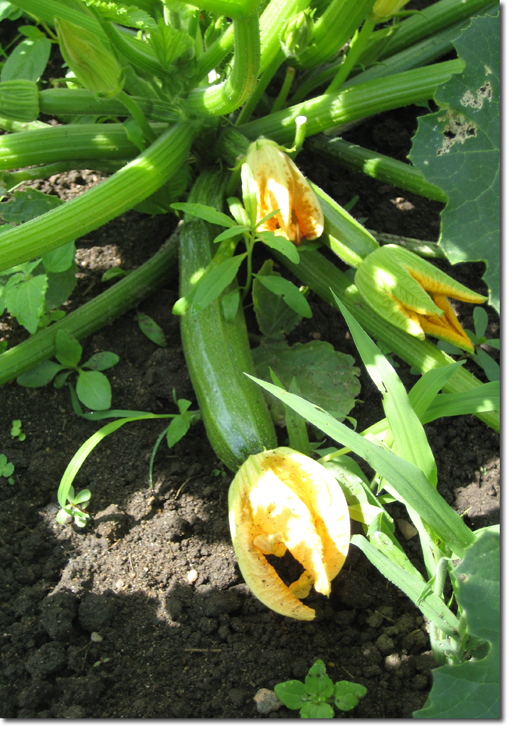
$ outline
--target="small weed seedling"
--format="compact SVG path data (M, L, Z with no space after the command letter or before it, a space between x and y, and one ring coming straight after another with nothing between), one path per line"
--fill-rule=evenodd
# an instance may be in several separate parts
M21 442L26 439L26 434L23 433L22 428L22 424L21 420L17 419L12 421L11 436L13 439L17 438Z
M14 471L14 466L12 462L8 462L7 458L3 452L0 456L0 477L4 477L8 480L9 484L13 485L15 480L11 477Z
M73 519L75 523L78 527L85 527L90 514L85 511L91 498L91 492L87 489L81 490L75 497L74 489L71 485L66 497L66 505L60 509L56 516L56 521L61 524L65 524Z
M292 680L275 685L274 690L279 700L290 709L299 710L301 718L334 718L333 704L342 711L348 711L354 708L360 699L366 695L367 689L362 685L346 681L340 681L335 684L327 675L325 665L322 660L317 660L309 671L303 683L298 680Z
M59 388L64 386L70 375L75 371L78 375L76 386L76 394L79 400L90 410L106 410L110 408L112 395L109 381L102 371L114 366L119 362L119 357L111 352L101 352L94 355L86 362L79 366L83 348L75 337L64 330L59 330L56 335L55 342L57 363L50 360L46 360L17 378L17 383L25 387L41 387L48 384L54 377L54 387Z

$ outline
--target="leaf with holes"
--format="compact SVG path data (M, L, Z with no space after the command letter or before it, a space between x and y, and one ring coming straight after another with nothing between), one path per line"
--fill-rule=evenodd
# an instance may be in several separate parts
M448 202L441 215L440 245L451 263L467 261L484 261L487 265L484 277L489 289L490 304L500 312L500 87L499 14L474 18L453 43L460 57L465 63L465 70L437 88L434 98L441 109L436 113L423 116L419 121L418 130L414 138L410 159L428 181L437 185L447 194Z

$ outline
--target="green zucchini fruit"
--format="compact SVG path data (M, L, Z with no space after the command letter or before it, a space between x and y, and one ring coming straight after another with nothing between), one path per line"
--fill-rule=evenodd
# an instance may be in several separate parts
M187 366L209 440L216 455L231 471L236 472L248 456L277 446L275 430L261 389L243 374L254 372L245 320L241 303L234 321L229 322L224 318L220 297L203 310L193 314L189 308L181 317L181 338ZM206 269L215 251L212 242L216 235L215 228L203 220L187 214L181 227L179 252L180 296L185 297L200 273ZM188 202L212 205L221 211L226 177L222 172L206 170L198 177L188 197Z

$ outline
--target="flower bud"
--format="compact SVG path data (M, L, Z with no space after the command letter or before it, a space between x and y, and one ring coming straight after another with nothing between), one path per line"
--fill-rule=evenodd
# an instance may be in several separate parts
M332 579L340 572L346 558L350 540L350 526L348 508L341 488L329 471L316 461L290 448L283 447L250 456L238 471L229 489L229 518L232 541L240 569L245 581L256 597L275 612L300 620L313 620L315 611L298 600L307 596L312 586L320 593L329 596ZM287 587L264 556L270 554L281 558L288 549L305 570L299 579Z
M301 12L289 20L287 26L282 35L281 44L283 50L287 56L293 56L298 55L306 51L310 43L313 34L314 24L312 17L312 11L308 9Z
M121 67L113 53L91 32L68 21L61 18L55 18L55 25L62 55L67 64L78 80L85 88L100 98L108 99L114 97L123 89L124 81L124 74Z
M472 353L473 345L458 321L446 297L475 304L480 304L486 301L486 297L478 295L412 252L399 246L390 244L377 249L365 258L355 274L355 283L362 297L373 310L389 322L421 340L425 339L425 334L430 334Z
M306 179L295 164L275 142L262 138L250 144L241 172L244 204L252 222L257 222L277 208L279 212L259 226L258 231L270 231L276 235L284 237L298 245L304 237L309 240L317 239L323 232L324 218L320 204Z
M409 0L376 0L372 10L372 17L375 22L383 22L401 10L404 5L406 5Z
M23 123L28 123L36 120L39 114L39 94L38 89L35 83L29 80L18 79L6 81L0 83L0 116L5 118Z

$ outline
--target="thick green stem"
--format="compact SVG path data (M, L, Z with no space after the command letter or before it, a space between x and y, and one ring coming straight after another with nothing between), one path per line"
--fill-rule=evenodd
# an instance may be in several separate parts
M0 136L0 170L9 170L31 165L48 164L70 160L104 159L110 161L131 159L137 156L139 150L128 138L123 124L114 123L109 125L87 124L64 125L57 127L48 127L20 134L6 135ZM157 134L162 134L168 126L164 124L157 124L152 127Z
M364 71L356 74L343 84L342 89L352 87L363 82L399 73L430 64L452 51L453 47L451 41L467 21L462 21L429 38L409 47L384 61L372 65ZM295 104L300 102L315 89L329 83L344 62L333 64L317 72L298 87L292 97L290 103Z
M136 270L84 305L44 330L32 336L22 343L0 355L0 385L8 382L43 361L55 356L55 338L58 331L63 329L80 340L92 334L144 300L166 283L177 271L178 236L175 232L155 255Z
M357 172L362 172L371 177L430 199L445 203L447 202L447 196L439 187L426 181L421 172L413 166L340 139L331 139L321 135L310 139L307 143L307 147L310 151L327 159Z
M361 30L357 31L345 59L339 68L333 80L327 88L327 93L331 93L339 90L344 82L345 82L364 49L375 25L373 21L367 18Z
M495 7L499 8L499 2L492 3L488 0L439 0L441 1L423 9L421 13L416 14L401 22L400 27L386 46L383 55L379 57L379 61L399 52L432 34L445 29L450 25ZM366 65L365 52L361 58L362 64ZM374 51L369 45L369 54Z
M197 128L190 122L183 122L169 129L151 146L108 179L67 203L0 235L0 271L30 260L88 233L133 207L160 188L183 164L189 151Z
M308 118L306 136L308 137L333 127L370 116L374 114L412 104L421 104L432 99L436 88L450 79L453 74L463 72L464 64L458 59L419 69L415 69L388 77L367 82L338 93L326 94L293 106L287 109L241 126L239 131L251 139L255 139L259 136L268 137L281 144L291 143L295 133L295 120L297 116L304 115Z
M51 128L49 127L51 126L43 122L37 121L27 123L25 122L19 122L0 117L0 129L12 133L17 133L31 131L37 129Z
M247 123L250 119L253 112L262 96L281 65L285 60L285 54L280 50L275 57L272 63L268 65L258 81L254 90L242 109L237 118L236 125L237 126Z
M185 100L185 107L188 113L202 115L226 115L238 108L247 100L255 87L258 75L260 60L260 40L258 15L256 13L247 19L233 20L234 32L234 56L233 67L228 78L223 82L214 86L194 89Z
M411 366L422 373L455 362L452 358L427 340L421 341L388 323L371 309L363 300L354 284L333 264L317 251L303 251L299 265L293 264L279 253L273 252L276 257L306 285L329 303L336 307L332 292L336 294L347 308L372 337L376 337ZM461 366L442 389L448 393L465 392L483 384L475 377ZM496 431L500 431L500 417L498 411L490 411L475 415Z
M121 91L118 95L118 99L122 102L129 112L129 113L137 123L142 132L147 143L150 144L154 142L158 136L150 126L136 100L125 92Z
M92 93L84 89L48 89L40 92L39 101L41 113L59 118L85 115L123 117L129 116L126 106L116 98L108 99L96 99ZM132 97L145 116L151 120L173 123L177 121L176 111L171 107L170 103L156 99L150 99L138 97Z

